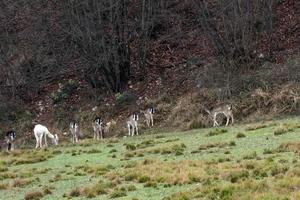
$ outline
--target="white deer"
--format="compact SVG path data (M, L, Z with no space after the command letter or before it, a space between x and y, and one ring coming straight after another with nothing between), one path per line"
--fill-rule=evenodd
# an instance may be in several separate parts
M134 114L130 116L127 122L127 124L129 136L133 136L136 131L136 135L138 135L138 118L139 120L138 114Z
M45 144L46 148L48 146L47 141L47 137L51 138L54 144L57 145L58 145L58 139L59 141L57 134L54 134L54 135L50 133L47 127L39 124L35 125L35 126L33 131L36 139L36 148L40 147L41 148L43 147L42 142L44 136Z
M70 131L72 136L71 141L72 139L72 143L78 143L79 139L78 140L80 133L80 128L78 123L74 121L72 122L70 122Z

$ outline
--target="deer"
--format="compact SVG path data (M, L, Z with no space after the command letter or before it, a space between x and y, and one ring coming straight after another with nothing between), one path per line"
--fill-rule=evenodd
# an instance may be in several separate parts
M58 134L54 134L54 135L50 133L47 127L40 124L36 124L33 130L36 140L36 149L40 147L41 148L43 147L42 142L44 136L45 146L46 147L48 146L47 141L47 137L51 138L54 145L58 145L58 141L59 139L57 135Z
M110 132L111 127L116 125L116 121L114 120L110 120L112 121L107 122L104 128L103 127L103 131L106 135L107 134Z
M99 140L99 139L101 135L101 139L103 139L103 126L102 128L103 123L103 119L99 117L96 117L92 124L92 125L94 132L94 138L95 140Z
M6 131L5 140L5 141L7 145L7 151L13 151L15 147L16 132L12 130L11 130L7 132Z
M155 108L151 107L149 108L145 111L141 111L144 115L145 116L145 120L148 127L152 126L153 128L153 121L154 109Z
M69 125L69 127L71 134L72 139L71 137L72 144L73 143L77 143L79 142L78 137L79 139L80 129L79 124L77 122L73 121L71 121Z
M231 118L231 122L233 125L234 121L232 110L232 105L230 104L225 104L220 106L214 108L214 109L210 111L206 109L205 110L212 118L214 127L219 126L219 125L216 119L218 114L224 114L227 120L225 126L228 126Z
M128 120L127 122L128 134L129 136L133 136L136 131L136 135L138 135L138 121L139 117L137 113L136 113L132 115L131 115Z

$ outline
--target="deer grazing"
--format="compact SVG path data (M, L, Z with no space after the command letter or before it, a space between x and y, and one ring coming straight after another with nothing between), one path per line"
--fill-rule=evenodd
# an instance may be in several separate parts
M99 140L100 138L103 139L103 119L99 118L101 117L96 117L92 124L94 132L94 138L95 140Z
M215 127L220 125L218 124L217 119L217 115L222 114L224 114L227 120L226 122L226 126L230 125L229 124L230 118L233 125L234 121L232 110L232 105L228 104L224 104L224 105L219 106L215 108L211 111L210 111L206 109L205 110L212 118L213 122L213 126Z
M78 123L74 121L73 121L71 122L70 122L69 126L71 134L72 139L71 137L72 144L73 143L77 143L80 141L78 140L80 132L80 128Z
M141 111L144 115L145 116L145 120L148 127L153 126L153 122L154 108L152 107L150 108L149 108L145 111Z
M133 136L136 131L136 135L138 135L138 121L139 117L138 114L134 113L136 114L131 115L128 120L127 123L128 130L129 136Z
M103 129L104 134L109 134L110 131L112 127L116 125L116 121L112 120L108 122L107 122L105 127Z
M35 125L35 126L33 131L36 139L36 148L40 147L41 148L43 147L42 142L44 136L45 143L45 147L47 147L48 146L47 141L47 137L51 138L54 144L57 145L58 145L58 139L59 141L57 134L53 135L49 132L48 128L42 125L39 124Z
M6 131L5 140L7 147L7 151L11 151L14 150L15 144L16 132L12 130L7 132Z

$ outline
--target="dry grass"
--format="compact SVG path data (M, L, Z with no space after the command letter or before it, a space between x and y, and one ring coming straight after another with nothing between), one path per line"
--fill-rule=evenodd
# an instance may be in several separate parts
M135 181L140 183L155 182L173 184L183 184L190 183L196 180L200 181L201 180L209 178L209 175L205 171L203 167L203 162L197 161L187 161L173 162L167 163L157 160L146 160L137 164L133 167L124 169L120 172L118 171L114 171L107 174L107 177L112 180L118 179L118 177L122 177L126 181Z
M12 181L10 185L12 187L23 187L32 183L36 180L33 179L16 179Z
M27 192L25 195L24 199L27 200L37 200L42 199L44 195L43 194L42 192L38 191L29 191L31 192Z
M278 149L281 151L291 151L299 153L300 151L300 142L290 142L288 143L284 143L280 145Z
M261 129L268 127L266 124L256 124L252 125L248 125L245 129L245 131L251 131Z
M85 187L77 187L71 190L66 196L71 197L69 198L75 197L84 196L88 198L93 198L99 195L101 195L108 194L109 190L114 188L114 185L113 185L109 183L98 182L97 184Z

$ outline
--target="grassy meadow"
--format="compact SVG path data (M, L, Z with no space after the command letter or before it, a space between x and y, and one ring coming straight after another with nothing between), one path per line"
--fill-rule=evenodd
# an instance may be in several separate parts
M227 127L191 130L184 132L174 132L170 133L152 129L139 136L109 139L97 142L90 140L85 140L76 145L64 142L57 147L39 150L32 149L18 150L8 153L3 151L0 156L0 199L103 199L138 200L187 200L191 199L228 200L251 200L256 199L273 200L300 199L300 118L290 118L288 119Z

